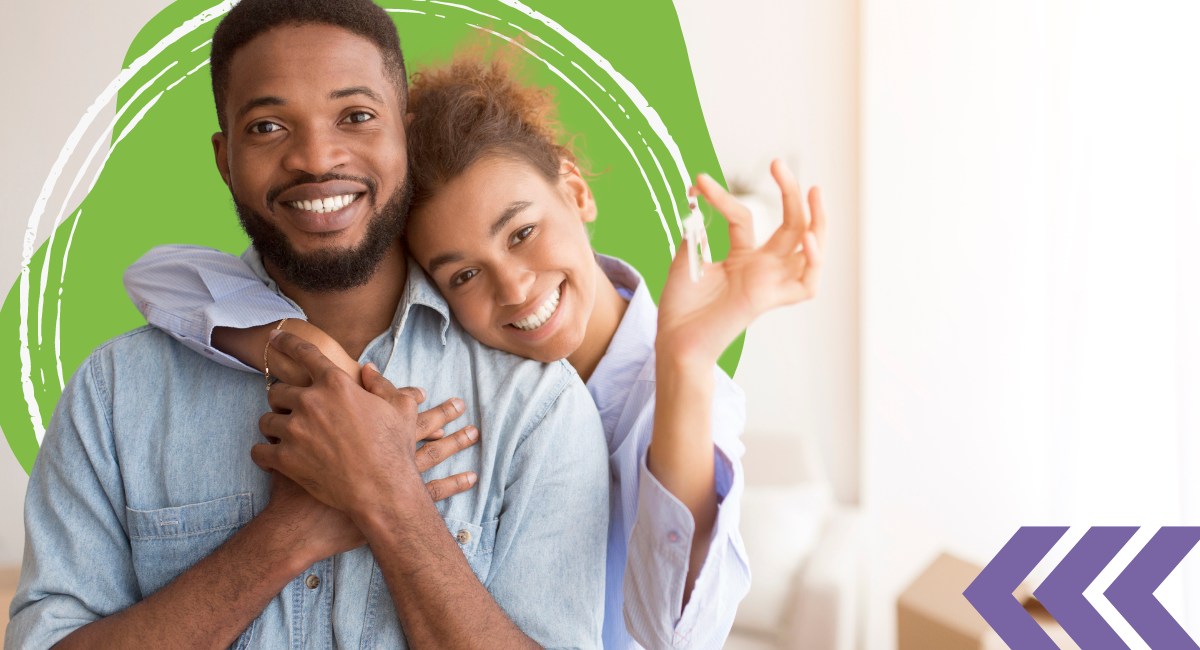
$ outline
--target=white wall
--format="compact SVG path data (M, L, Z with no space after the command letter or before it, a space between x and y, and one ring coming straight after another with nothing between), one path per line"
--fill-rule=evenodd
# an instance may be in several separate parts
M42 186L61 148L89 106L119 72L127 47L142 25L171 2L167 0L122 0L118 3L68 0L50 3L9 1L0 6L0 24L5 25L4 38L0 39L0 60L7 62L2 75L8 92L0 106L0 153L0 196L6 197L0 215L0 283L7 288L20 272L22 234ZM23 502L27 477L6 442L0 448L0 565L19 564L23 549ZM114 111L111 105L101 117L106 123ZM43 227L37 245L50 233Z
M948 549L982 565L1023 525L1074 524L1081 526L1116 524L1150 526L1135 541L1143 542L1158 524L1197 523L1195 504L1184 490L1197 453L1184 443L1197 440L1199 310L1197 236L1200 232L1200 110L1196 2L1095 2L1016 0L999 4L938 0L863 0L863 371L865 503L874 517L870 648L894 647L894 596L939 550ZM1182 575L1173 576L1157 594L1174 613L1184 614Z
M778 209L778 191L766 172L772 157L786 158L805 187L820 185L830 218L827 266L819 295L814 301L768 314L750 328L735 380L747 391L747 431L808 436L820 449L839 500L855 504L859 497L859 296L858 292L859 54L857 3L843 0L761 0L733 5L715 0L675 0L705 117L727 181L753 186Z

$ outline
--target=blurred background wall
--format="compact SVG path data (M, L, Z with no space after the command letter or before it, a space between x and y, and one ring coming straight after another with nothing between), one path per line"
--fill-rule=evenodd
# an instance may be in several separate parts
M675 0L706 119L727 179L779 216L766 166L773 156L787 159L806 185L822 186L831 217L829 264L818 300L768 315L751 328L736 380L748 391L748 431L802 437L815 444L839 500L867 513L862 648L894 648L895 596L939 551L948 550L983 565L1021 525L1076 525L1042 565L1051 568L1088 526L1102 523L1145 526L1090 591L1101 592L1160 524L1200 523L1194 467L1200 466L1200 38L1200 6L1192 0L1138 2L909 0L752 0L736 6L711 0ZM0 22L16 26L0 44L10 98L0 105L0 184L7 208L0 210L0 277L13 278L19 270L20 234L49 167L80 115L117 72L127 43L166 0L35 3L4 0ZM0 565L20 562L24 474L7 449L0 451ZM1200 632L1200 560L1191 557L1157 594L1190 631ZM1132 647L1145 647L1117 617L1108 617Z

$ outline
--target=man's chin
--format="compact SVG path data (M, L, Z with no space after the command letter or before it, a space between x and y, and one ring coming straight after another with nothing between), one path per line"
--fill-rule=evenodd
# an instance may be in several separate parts
M241 224L265 263L279 273L284 281L303 291L314 293L337 292L352 289L369 282L389 249L395 245L404 228L411 196L411 185L407 181L389 198L388 202L371 215L362 234L354 235L363 229L352 227L322 232L309 232L295 236L295 242L277 226L243 203L234 200ZM364 197L362 209L372 205Z

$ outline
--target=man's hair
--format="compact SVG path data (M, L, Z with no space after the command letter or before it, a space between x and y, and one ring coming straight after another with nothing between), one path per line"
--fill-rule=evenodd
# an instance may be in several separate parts
M396 27L386 11L369 0L244 0L232 8L215 30L211 48L211 78L218 119L222 132L227 131L228 123L225 114L225 96L229 81L229 64L235 53L258 36L276 27L324 24L339 27L372 42L379 49L386 70L391 76L399 97L402 111L406 109L408 96L406 69Z

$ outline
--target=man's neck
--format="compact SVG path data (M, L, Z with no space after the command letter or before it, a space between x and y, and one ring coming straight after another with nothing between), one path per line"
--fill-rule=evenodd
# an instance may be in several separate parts
M368 344L391 326L399 303L403 297L407 279L407 260L402 244L397 240L377 266L373 275L367 283L349 290L336 292L309 292L285 281L278 269L264 259L263 264L270 277L276 281L281 291L300 306L311 324L326 332L354 359L358 359Z

